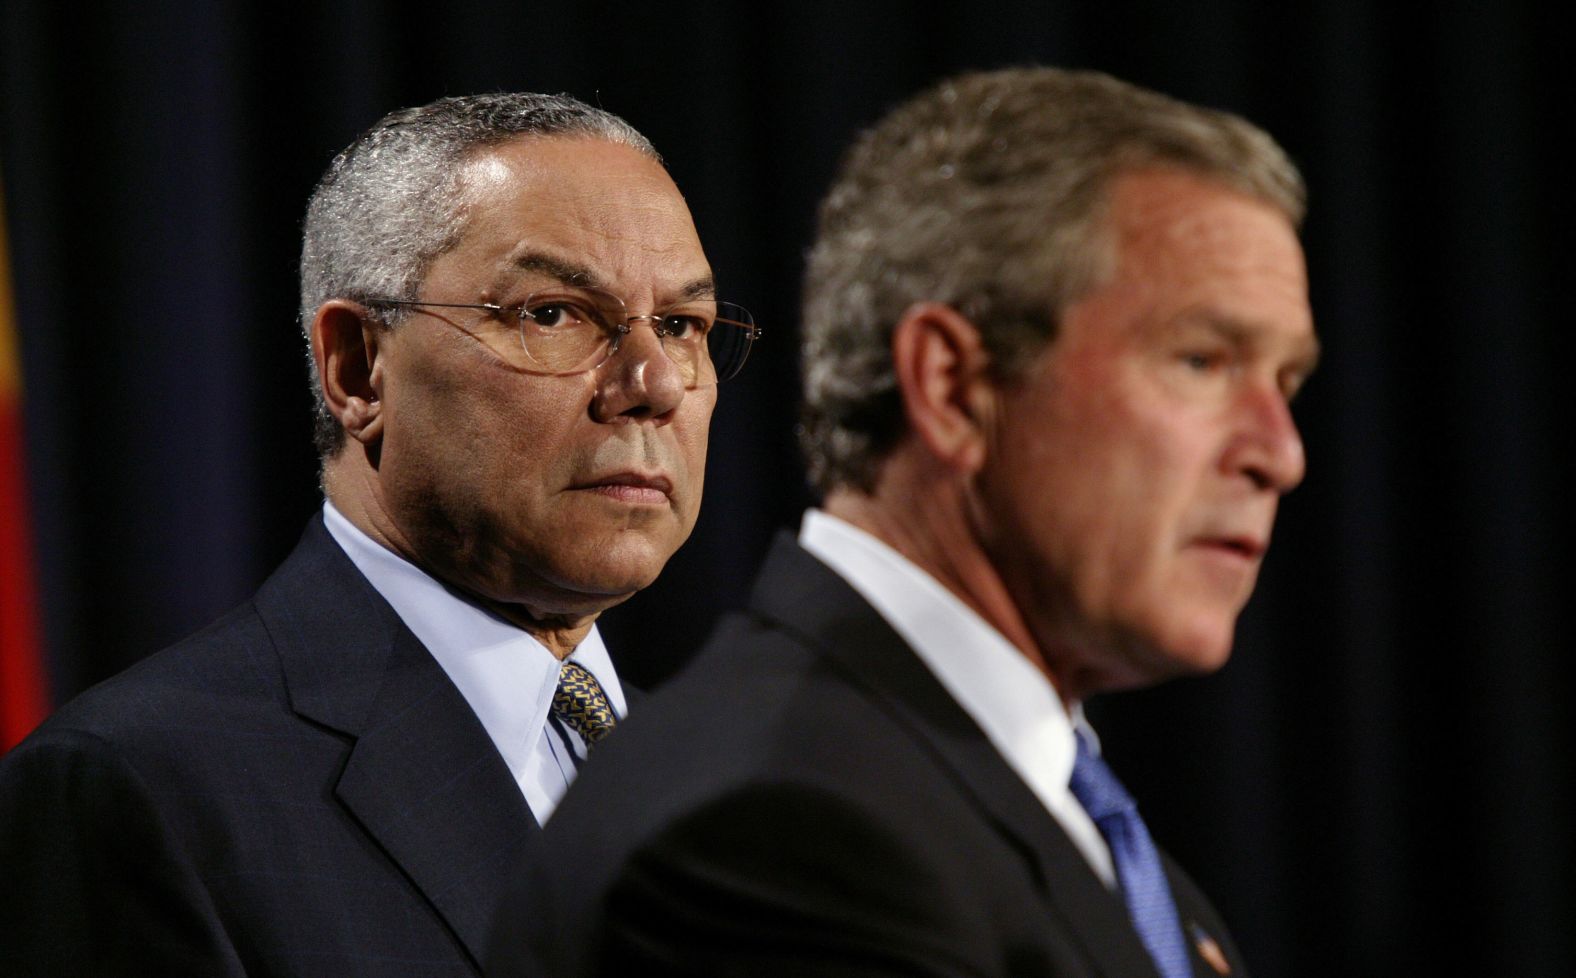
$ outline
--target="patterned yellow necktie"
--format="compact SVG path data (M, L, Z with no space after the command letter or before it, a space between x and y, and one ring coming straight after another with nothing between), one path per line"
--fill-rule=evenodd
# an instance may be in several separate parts
M552 702L552 713L582 735L588 749L612 731L618 720L602 688L591 673L575 662L566 661L562 663L558 687Z

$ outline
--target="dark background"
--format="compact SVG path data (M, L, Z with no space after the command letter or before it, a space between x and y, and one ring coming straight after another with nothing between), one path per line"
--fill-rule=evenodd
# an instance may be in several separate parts
M1573 537L1562 464L1571 449L1571 318L1555 286L1570 276L1573 189L1552 143L1571 126L1571 57L1550 3L1439 4L1399 15L1370 0L1280 5L1238 0L927 4L810 0L646 5L587 2L540 3L200 0L107 4L0 0L0 139L25 372L28 443L48 645L57 695L65 697L193 629L245 597L290 547L318 501L295 299L299 218L312 185L334 152L389 108L499 88L570 92L627 117L657 143L689 200L725 292L754 309L768 336L716 412L705 507L695 536L656 586L604 619L629 679L658 681L743 592L775 527L793 525L808 497L793 444L797 285L816 200L849 138L893 103L950 71L1032 62L1099 68L1191 100L1237 110L1275 132L1304 168L1313 192L1306 240L1326 362L1298 406L1312 464L1308 482L1286 502L1273 553L1223 673L1093 704L1110 751L1160 836L1218 900L1259 975L1576 974L1576 966L1569 641L1563 632Z

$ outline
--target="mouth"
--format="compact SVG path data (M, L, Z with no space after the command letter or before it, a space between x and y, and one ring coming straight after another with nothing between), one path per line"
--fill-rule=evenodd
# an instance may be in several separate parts
M1267 549L1267 540L1242 534L1241 536L1209 536L1198 539L1195 544L1208 550L1254 562L1261 560Z
M671 479L660 473L619 472L593 477L572 485L570 490L590 492L620 502L639 505L665 505L669 503L673 489Z

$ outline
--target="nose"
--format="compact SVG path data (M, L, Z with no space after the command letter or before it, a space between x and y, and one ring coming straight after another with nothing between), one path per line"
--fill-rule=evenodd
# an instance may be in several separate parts
M651 419L665 424L685 398L686 390L681 370L665 352L662 339L655 331L657 321L652 317L629 317L626 332L621 336L616 351L597 368L597 391L592 404L593 415L599 421Z
M1240 419L1224 461L1229 472L1244 474L1257 488L1272 490L1278 494L1289 492L1301 482L1306 472L1305 448L1286 396L1275 383L1269 382L1244 391L1239 404Z

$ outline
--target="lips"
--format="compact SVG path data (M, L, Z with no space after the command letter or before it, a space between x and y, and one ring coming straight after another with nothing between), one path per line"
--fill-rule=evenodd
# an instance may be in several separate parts
M1199 546L1237 556L1247 560L1258 560L1262 558L1267 549L1267 541L1258 537L1247 535L1209 535L1198 538L1194 543Z
M667 504L673 490L671 480L662 473L619 472L586 479L571 486L572 490L590 492L624 502L639 504Z

